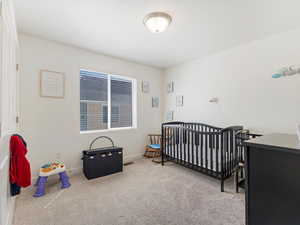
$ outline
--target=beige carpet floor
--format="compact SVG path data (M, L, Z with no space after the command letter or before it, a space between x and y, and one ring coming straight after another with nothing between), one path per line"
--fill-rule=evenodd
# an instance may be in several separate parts
M244 194L235 194L232 180L227 181L225 187L226 192L220 193L220 182L202 174L168 162L164 167L145 159L141 159L124 168L125 172L88 181L81 173L70 178L72 185L69 189L60 190L58 182L49 182L47 188L47 194L40 198L32 198L34 189L30 188L22 192L22 195L17 198L14 225L244 225Z

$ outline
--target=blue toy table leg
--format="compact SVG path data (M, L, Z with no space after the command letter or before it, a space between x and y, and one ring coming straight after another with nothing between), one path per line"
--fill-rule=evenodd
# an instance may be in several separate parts
M40 176L39 176L34 186L38 186L40 178Z
M71 184L69 182L69 178L66 173L65 171L60 173L59 174L61 182L61 186L62 190L63 188L67 188L71 186Z
M45 185L47 181L47 178L49 177L39 177L37 183L37 188L35 194L34 193L33 197L40 197L44 195L45 195Z

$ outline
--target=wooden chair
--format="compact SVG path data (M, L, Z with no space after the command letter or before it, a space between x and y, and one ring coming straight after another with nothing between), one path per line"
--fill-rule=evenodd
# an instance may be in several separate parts
M148 135L150 142L150 144L145 147L145 151L144 156L148 158L156 158L160 156L161 154L161 135L159 134L151 134L149 135Z

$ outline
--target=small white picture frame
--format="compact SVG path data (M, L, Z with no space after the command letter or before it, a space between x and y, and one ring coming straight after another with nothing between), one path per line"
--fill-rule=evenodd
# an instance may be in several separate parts
M173 93L174 91L174 82L172 81L173 82L169 82L167 86L167 92L169 93Z
M152 97L152 108L158 108L159 106L159 97Z
M175 111L171 110L167 112L166 116L166 120L169 121L173 121L174 119L174 112Z
M41 70L40 73L40 96L42 97L55 98L64 98L65 92L65 75L64 73L47 70Z
M150 91L150 83L147 81L142 81L142 92L145 93L149 93Z
M297 133L299 141L300 141L300 124L298 124L297 127Z
M180 95L176 96L176 106L178 107L182 107L184 103L183 100L183 98L184 100L183 95Z

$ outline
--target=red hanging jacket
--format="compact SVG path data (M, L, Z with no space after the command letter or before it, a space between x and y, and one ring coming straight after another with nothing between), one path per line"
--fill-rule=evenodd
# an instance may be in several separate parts
M31 173L29 161L27 160L25 156L27 152L26 146L25 145L23 141L20 137L13 135L10 140L10 153L11 157L10 160L10 181L12 184L16 184L21 187L26 187L31 185Z

